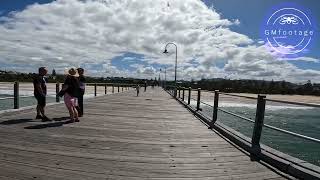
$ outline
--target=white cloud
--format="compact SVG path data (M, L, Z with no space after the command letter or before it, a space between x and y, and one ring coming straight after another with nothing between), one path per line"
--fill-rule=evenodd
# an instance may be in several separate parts
M311 62L318 63L320 62L319 59L314 58L310 57L297 57L293 58L282 58L278 60L291 61L300 61Z
M27 64L33 67L46 65L50 68L63 69L67 66L81 66L89 64L99 64L103 67L97 69L96 66L88 66L90 74L100 76L129 76L142 77L146 74L158 73L150 64L156 63L168 66L168 78L174 78L173 69L175 54L174 47L168 47L169 55L162 54L165 43L172 42L178 44L179 78L190 79L218 77L257 78L271 78L276 79L289 78L293 80L307 78L313 73L313 79L319 78L318 71L308 70L302 70L286 62L277 60L261 46L254 45L255 41L244 35L231 31L229 27L242 24L238 19L232 20L223 19L213 8L209 8L202 2L198 0L179 0L171 1L169 6L166 0L145 0L141 1L123 0L58 0L47 4L28 6L24 11L13 13L8 17L0 17L0 63ZM122 71L111 65L111 59L122 55L127 52L144 55L143 61L147 63L151 66L138 65L130 65L137 70L131 72L127 70ZM295 59L315 62L319 60L308 57ZM216 63L225 63L225 68L217 68ZM134 58L124 57L124 61L133 62ZM294 78L294 73L301 74L299 78ZM35 70L26 68L25 71Z

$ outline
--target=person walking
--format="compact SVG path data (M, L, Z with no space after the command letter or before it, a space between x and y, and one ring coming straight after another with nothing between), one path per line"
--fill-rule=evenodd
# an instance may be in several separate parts
M36 77L35 76L33 81L34 91L34 97L35 97L37 101L37 105L36 110L37 112L36 119L42 119L43 122L50 121L51 121L45 114L46 99L47 91L46 80L44 76L47 75L48 71L46 67L40 67L38 70L38 74Z
M146 92L147 86L147 80L145 80L144 83L144 92Z
M137 97L139 96L139 92L140 88L139 84L136 85Z
M83 106L83 99L85 92L85 84L86 80L84 76L84 69L82 68L78 68L77 70L79 74L78 80L79 80L80 87L80 91L78 99L78 103L77 110L79 114L79 117L82 117L84 113Z
M79 97L80 91L80 84L78 79L79 75L76 69L74 68L72 68L68 70L66 79L65 80L62 90L60 91L58 95L61 97L64 96L64 101L67 108L69 112L70 116L70 121L68 121L72 123L75 122L79 122L78 113L76 106L78 106L78 101L77 97Z

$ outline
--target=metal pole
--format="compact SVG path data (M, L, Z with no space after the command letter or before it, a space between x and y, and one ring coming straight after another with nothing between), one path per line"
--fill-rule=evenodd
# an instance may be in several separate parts
M175 43L169 42L171 43L167 43L165 47L165 54L167 52L166 49L167 51L167 46L170 44L174 45L176 49L175 64L175 77L174 92L174 97L177 97L177 50L178 52L177 45Z
M164 85L166 89L166 82L167 84L166 75L166 66L165 69L165 84Z
M112 84L112 93L114 93L114 84Z
M14 85L14 109L19 109L19 82L15 82Z
M214 100L214 104L213 113L212 126L217 120L218 107L219 95L219 90L215 90Z
M120 85L118 85L118 94L120 91Z
M177 45L174 44L176 48L176 52L175 65L175 88L177 85L177 81L176 83L177 79ZM175 92L175 98L176 96L176 90Z
M200 107L200 100L201 92L201 88L198 88L198 92L197 103L197 111L201 110Z
M266 97L265 95L258 95L257 103L257 107L256 112L255 121L252 138L252 147L251 158L252 160L256 160L261 151L260 144L261 135L262 131L263 124L265 111Z
M58 95L58 94L60 90L60 85L58 81L56 84L56 102L59 102L60 100L59 96Z
M107 84L105 84L105 94L107 94Z
M185 88L183 86L182 91L182 101L184 101L185 95Z
M95 82L94 87L94 96L97 96L97 84Z
M188 105L190 105L191 93L191 87L189 87L188 92Z

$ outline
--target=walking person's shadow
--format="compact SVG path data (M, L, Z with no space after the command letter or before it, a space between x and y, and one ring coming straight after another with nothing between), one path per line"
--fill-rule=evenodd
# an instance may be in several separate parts
M23 118L21 119L13 119L0 122L0 125L8 125L19 124L23 123L32 122L33 119Z
M44 124L39 124L31 126L28 126L23 129L42 129L46 128L59 127L64 126L62 125L67 124L70 122L65 120L70 120L70 117L61 117L59 118L55 118L51 119L55 122L51 122Z

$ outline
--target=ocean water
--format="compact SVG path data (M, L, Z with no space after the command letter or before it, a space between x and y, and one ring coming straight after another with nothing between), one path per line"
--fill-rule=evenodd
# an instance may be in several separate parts
M320 108L316 108L300 106L296 106L280 103L273 103L267 102L266 107L264 123L270 125L283 129L297 133L315 138L320 139ZM263 131L261 139L261 143L292 156L306 161L315 165L320 166L320 144L318 143L306 140L279 132L263 126ZM218 111L218 121L239 132L250 138L252 137L253 128L254 124L250 122L241 119L225 113L221 111ZM219 101L219 108L235 113L253 120L255 119L256 107L255 100L251 103L245 102L237 102L223 101ZM213 105L213 102L202 99L206 104L201 103L202 113L211 118L213 113L213 108L205 104ZM192 106L196 107L196 101L192 100L191 103Z

